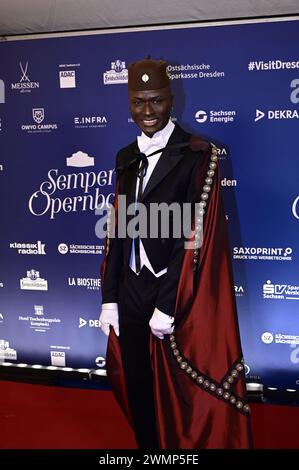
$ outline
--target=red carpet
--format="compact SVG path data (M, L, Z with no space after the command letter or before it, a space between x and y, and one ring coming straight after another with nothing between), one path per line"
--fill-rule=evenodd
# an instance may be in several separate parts
M126 449L135 448L135 443L133 435L111 393L107 391L38 385L0 381L0 449L7 449L108 449L121 448ZM274 405L252 404L252 420L255 448L279 448L284 449L299 448L299 439L297 430L299 419L299 408Z

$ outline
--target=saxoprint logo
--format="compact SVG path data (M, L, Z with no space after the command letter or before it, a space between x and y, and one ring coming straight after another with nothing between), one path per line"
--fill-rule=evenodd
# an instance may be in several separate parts
M285 247L287 248L279 247L267 247L233 246L233 259L238 260L268 261L292 261L292 257L293 251L291 247Z
M299 285L283 284L275 284L270 281L272 280L267 280L263 285L263 299L286 300L299 300Z
M40 273L34 269L29 270L31 271L27 271L27 277L21 279L20 282L20 289L23 290L36 290L47 291L48 289L48 281L40 277Z
M265 118L269 120L276 120L295 119L299 119L299 114L297 110L296 109L290 110L292 109L274 110L269 110L264 112L258 109L256 109L256 113L254 121L256 122L261 120L261 119Z
M208 111L202 110L198 110L195 115L195 120L200 124L202 124L208 121L208 122L213 123L223 123L225 124L230 123L235 121L236 117L236 111L234 110L211 110L207 112Z
M20 71L21 71L20 79L18 82L12 83L11 84L11 89L15 91L19 91L21 93L27 92L31 92L34 89L38 89L40 85L39 86L39 82L33 81L30 78L28 68L29 64L28 61L26 62L19 62Z
M123 61L119 59L115 60L116 61L111 62L111 69L103 73L103 81L105 85L116 84L123 84L128 82L128 70L127 70L125 61Z
M22 124L21 126L21 130L26 132L29 133L49 133L53 131L58 129L58 124L56 123L45 123L43 122L45 118L45 112L44 108L33 108L32 111L32 117L33 121L37 124Z

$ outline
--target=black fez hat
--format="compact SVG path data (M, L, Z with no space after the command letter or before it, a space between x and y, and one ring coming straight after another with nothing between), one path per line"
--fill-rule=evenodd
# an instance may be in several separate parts
M162 60L144 59L128 65L128 86L129 90L139 91L148 90L154 90L164 88L170 85L170 81L169 77L167 73L167 68L168 64Z

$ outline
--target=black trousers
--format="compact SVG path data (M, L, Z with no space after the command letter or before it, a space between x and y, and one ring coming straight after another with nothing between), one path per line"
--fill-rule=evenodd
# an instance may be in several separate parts
M119 295L119 319L120 333L119 337L126 380L129 404L132 416L136 441L140 449L151 449L158 448L158 444L156 428L152 370L149 346L150 334L149 321L153 313L160 283L164 276L157 278L144 266L138 276L129 268L122 278Z

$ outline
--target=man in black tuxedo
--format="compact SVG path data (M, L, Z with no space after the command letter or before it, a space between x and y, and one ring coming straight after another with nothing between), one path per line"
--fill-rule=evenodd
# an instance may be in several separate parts
M106 257L105 275L102 281L102 311L100 317L100 324L104 333L108 335L112 325L119 340L124 371L128 401L134 431L139 448L159 448L156 426L150 343L151 334L160 340L173 332L177 290L184 254L185 236L174 234L173 220L170 216L168 225L169 237L164 236L162 229L162 220L158 225L158 236L154 238L129 237L121 238L117 236L109 241L109 251ZM118 195L126 195L128 206L140 201L148 210L152 203L179 204L181 208L183 203L195 201L194 188L195 175L199 170L204 176L207 168L207 159L201 157L210 150L210 144L201 140L199 146L192 145L191 135L170 120L173 98L168 75L166 62L146 59L130 65L128 83L130 108L133 119L142 132L135 141L118 152L116 162ZM147 226L152 222L147 215Z

